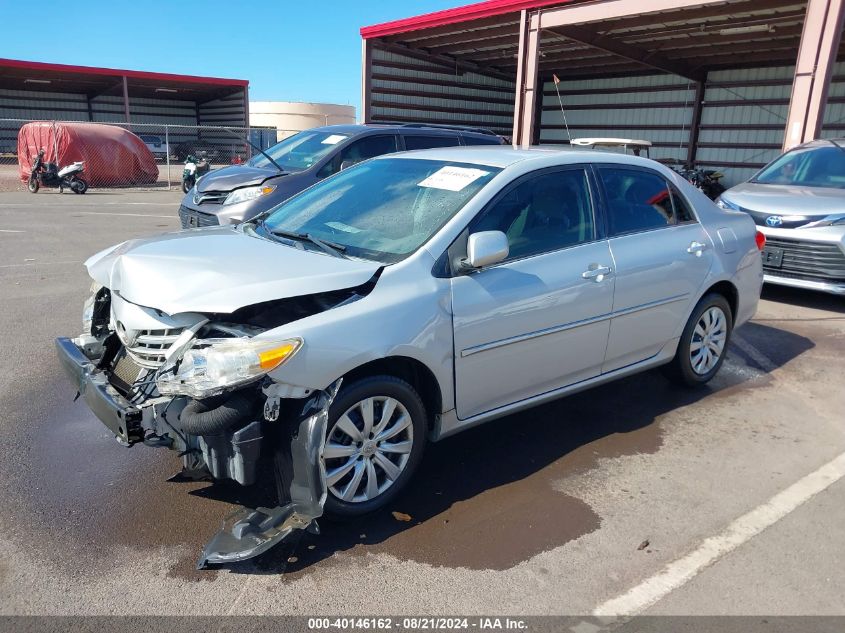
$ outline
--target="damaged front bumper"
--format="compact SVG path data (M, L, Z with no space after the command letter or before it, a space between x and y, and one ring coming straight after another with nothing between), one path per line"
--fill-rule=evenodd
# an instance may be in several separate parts
M323 459L329 410L340 386L340 379L325 390L311 392L308 398L292 401L287 416L250 420L226 435L192 436L184 432L178 420L188 400L160 398L150 406L133 404L110 384L107 371L99 367L97 359L89 357L76 340L60 337L55 343L61 364L77 391L98 419L127 447L139 442L180 450L187 471L201 469L215 478L230 478L246 485L255 483L255 472L271 472L276 480L277 503L274 507L241 508L232 515L204 549L197 567L247 560L262 553L303 529L317 530L316 521L322 514L327 492L326 477ZM256 468L259 457L267 462L268 469ZM246 458L241 447L249 444L252 448Z
M143 439L143 432L141 426L142 412L131 404L109 384L106 376L81 350L71 339L63 337L55 340L58 357L65 372L77 389L78 393L96 416L118 439L122 443L128 446Z

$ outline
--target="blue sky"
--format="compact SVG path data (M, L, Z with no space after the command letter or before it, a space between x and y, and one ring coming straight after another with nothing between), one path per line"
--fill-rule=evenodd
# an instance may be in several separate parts
M308 101L360 105L360 27L470 3L459 0L409 0L402 2L333 0L240 2L215 0L122 2L93 0L70 6L69 12L57 9L50 3L28 3L0 0L0 12L4 23L0 57L47 62L249 79L251 100Z

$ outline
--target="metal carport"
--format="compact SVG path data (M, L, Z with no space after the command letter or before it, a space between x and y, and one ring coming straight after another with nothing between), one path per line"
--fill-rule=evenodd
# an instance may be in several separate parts
M653 157L678 159L729 170L728 182L740 180L790 146L821 136L842 136L845 124L845 64L839 64L844 0L629 0L494 0L360 29L363 39L362 106L364 121L424 121L485 126L512 137L518 144L568 143L568 136L638 136L654 141ZM566 117L561 112L558 89Z

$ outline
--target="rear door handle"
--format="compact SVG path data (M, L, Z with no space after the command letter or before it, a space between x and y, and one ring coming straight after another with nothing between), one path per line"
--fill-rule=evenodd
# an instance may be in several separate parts
M692 241L687 249L687 252L696 256L700 257L706 248L706 244L696 241Z
M597 264L591 264L588 269L581 274L582 278L596 282L600 282L604 280L604 278L612 273L612 268Z

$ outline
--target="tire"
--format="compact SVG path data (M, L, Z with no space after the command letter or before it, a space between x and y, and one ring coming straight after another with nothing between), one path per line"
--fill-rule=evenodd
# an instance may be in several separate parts
M324 511L328 518L338 520L349 519L367 514L382 508L395 499L407 484L421 461L426 442L427 419L424 405L418 393L410 384L396 377L382 375L361 379L343 387L330 408L324 459L327 473L327 493ZM381 432L391 434L381 442L376 442L377 436L361 437L361 431L366 427L363 412L368 401L372 410L372 431L378 431L381 415L389 405L391 412ZM390 461L392 467L383 467L384 460ZM376 481L370 489L371 477L374 473ZM382 451L380 447L388 447L392 450Z
M85 194L88 189L88 185L86 181L80 178L75 178L71 183L71 188L74 193L79 194Z
M186 194L192 189L195 183L193 178L187 178L182 180L182 191Z
M32 193L37 193L40 187L40 184L36 177L31 176L28 181L28 190Z
M733 326L733 316L729 303L723 295L716 293L709 293L700 300L693 311L681 335L676 353L672 361L662 368L664 375L675 383L691 387L701 386L710 381L720 368L725 358ZM711 344L707 344L702 336L702 331ZM705 352L694 350L694 345Z

